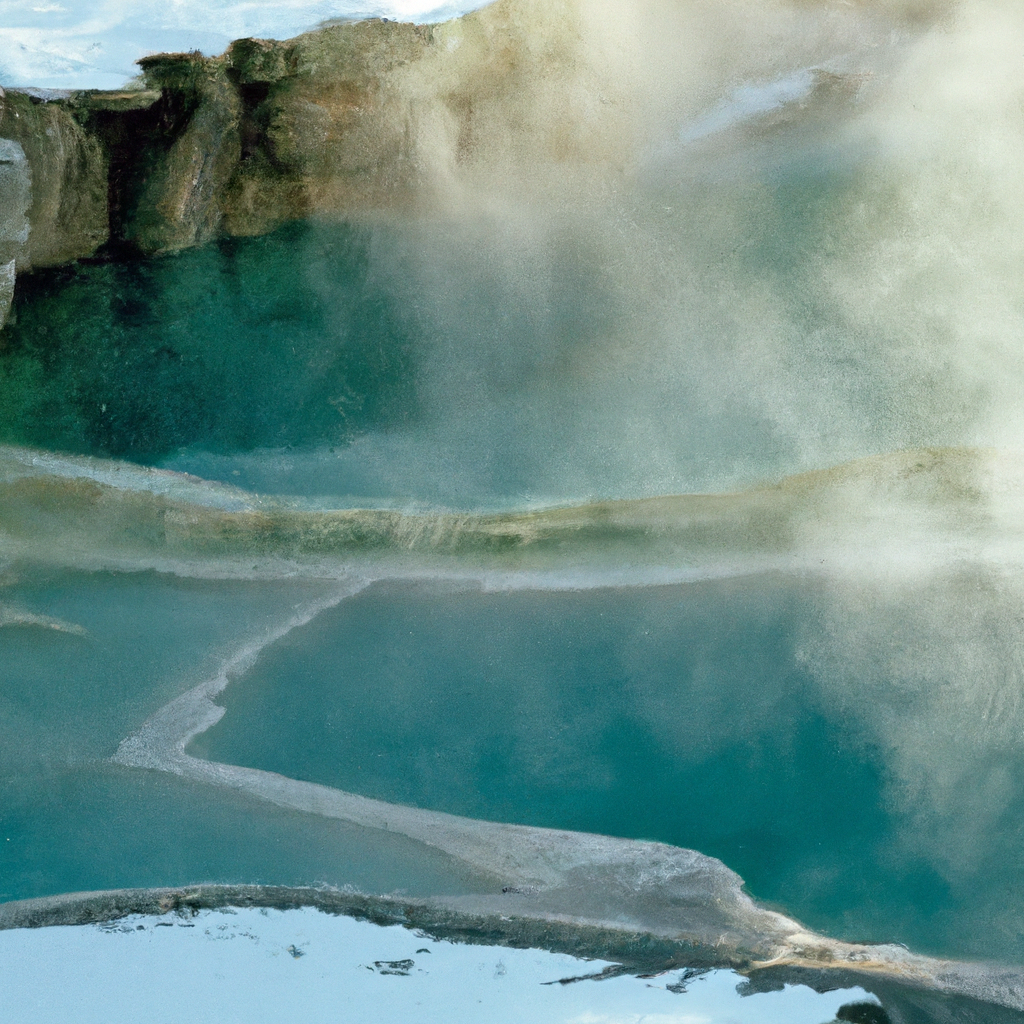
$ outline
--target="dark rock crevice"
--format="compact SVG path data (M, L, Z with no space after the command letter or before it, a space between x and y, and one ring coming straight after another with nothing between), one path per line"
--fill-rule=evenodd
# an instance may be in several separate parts
M166 90L157 94L158 98L150 101L150 105L126 109L85 108L83 122L102 144L108 159L107 201L109 237L105 250L109 256L137 256L143 251L131 241L132 225L139 213L147 182L167 156L173 141L179 137L193 114L196 104L194 96L187 92Z

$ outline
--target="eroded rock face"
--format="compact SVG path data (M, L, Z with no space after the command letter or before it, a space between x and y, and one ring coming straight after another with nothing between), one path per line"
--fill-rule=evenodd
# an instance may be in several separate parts
M676 132L680 117L708 103L687 67L705 58L680 43L712 32L702 6L642 0L637 24L614 21L600 0L500 0L480 10L443 24L424 26L378 20L329 25L286 41L236 40L221 57L169 53L140 60L145 89L115 93L77 93L43 104L24 94L10 94L0 116L0 135L22 145L32 176L31 234L17 268L63 262L91 253L107 238L137 255L175 251L221 236L265 234L285 221L321 214L349 218L369 213L473 212L525 196L529 203L541 195L553 209L617 187L662 121ZM743 58L760 68L758 33L753 31Z
M280 45L247 39L234 43L224 58L245 102L243 155L227 195L225 229L232 234L258 234L284 221L316 212L353 212L406 205L410 202L412 149L409 137L409 101L395 77L398 70L424 60L433 45L431 28L374 21L326 28Z
M376 21L325 27L280 44L241 39L222 58L245 100L242 158L226 199L224 230L233 234L259 233L286 219L317 213L355 214L373 210L430 212L465 205L467 190L494 195L569 167L576 187L586 187L588 167L621 168L636 138L625 95L610 98L599 47L581 37L582 17L574 4L554 5L554 14L535 0L504 0L445 24L425 26Z
M30 232L28 213L31 202L31 176L23 148L16 141L0 138L0 329L6 322L13 297L17 256L24 251Z
M30 232L28 214L31 201L31 176L24 150L19 143L9 139L0 139L0 329L4 324L8 316L13 296L17 258L25 251Z
M227 77L223 60L207 60L199 54L148 58L140 62L149 83L161 92L161 99L151 110L148 144L139 155L130 199L120 234L122 240L147 253L171 251L206 242L220 233L226 189L238 167L240 156L240 123L241 101L237 90Z
M350 216L383 211L424 212L464 205L467 189L489 195L570 168L574 189L587 189L587 167L622 168L635 141L626 96L608 97L599 48L580 38L578 13L570 3L550 17L536 0L506 0L442 25L422 26L377 20L327 26L288 41L238 40L220 58L181 53L140 60L147 87L162 94L143 133L147 139L111 191L126 193L124 225L113 233L144 253L164 252L203 242L216 235L261 235L286 221L317 214Z
M123 192L124 220L116 235L144 253L164 252L204 242L218 234L249 235L267 232L283 222L319 212L345 214L407 206L414 200L416 152L414 100L422 90L409 88L408 69L427 60L436 48L433 28L374 20L328 27L287 42L247 39L236 41L222 57L205 58L198 54L159 55L140 62L147 85L161 94L143 131L148 143L132 156L131 166L115 171L114 193Z
M467 190L491 197L549 167L568 164L577 184L581 163L609 160L608 138L618 151L629 145L628 119L609 102L596 119L580 107L580 97L599 95L593 62L583 58L572 3L559 8L553 26L540 0L501 0L487 8L443 25L421 26L377 20L330 25L285 42L239 39L219 58L194 53L157 55L140 61L145 88L42 96L15 90L0 98L0 209L0 266L5 274L72 261L93 255L106 241L130 254L154 255L201 244L221 235L260 235L287 221L319 214L349 217L382 212L425 212L466 207ZM9 307L12 290L4 284L0 302Z
M8 139L0 139L0 264L4 265L15 260L26 247L30 231L28 215L31 202L31 176L26 156L22 147L18 142Z
M8 144L1 153L0 186L3 196L0 218L0 264L15 260L17 270L62 264L93 253L108 237L107 196L108 183L107 159L99 140L79 123L66 102L41 102L24 93L8 92L0 98L0 137ZM29 200L27 210L28 229L15 223L24 213L26 195Z
M0 265L0 328L1 330L8 317L13 299L15 279L15 261L12 259Z

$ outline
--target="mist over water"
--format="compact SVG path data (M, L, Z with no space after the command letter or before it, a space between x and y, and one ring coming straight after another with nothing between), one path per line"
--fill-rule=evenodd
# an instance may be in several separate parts
M420 216L354 225L322 222L163 258L142 268L105 265L38 274L21 287L2 370L26 404L4 410L7 439L151 461L276 491L421 499L456 505L723 490L880 451L954 444L1018 446L1021 218L1018 190L1020 85L1013 43L1024 33L1013 5L900 6L582 4L546 11L513 7L509 44L516 54L514 99L477 81L480 39L454 33L446 61L411 70L401 88L424 98L416 148L426 206ZM447 82L475 103L470 136L452 137L442 101ZM50 391L71 399L55 418Z
M139 262L100 258L21 276L0 345L0 442L113 463L16 454L0 467L0 634L8 691L36 692L59 668L112 701L145 676L151 697L100 727L100 709L48 726L105 759L157 709L213 673L232 645L164 615L157 585L143 601L77 581L48 596L52 564L176 572L214 609L235 608L240 647L332 578L389 579L276 641L223 695L224 721L193 741L192 755L434 811L691 846L739 871L756 895L833 936L906 942L932 952L1020 961L1024 692L1022 550L1024 391L1023 11L1015 2L578 2L545 6L524 1L494 8L489 20L436 27L436 53L394 73L417 185L407 205L295 221L264 237L237 237ZM187 652L177 677L68 654L133 605L142 646ZM325 861L321 881L397 887L415 856L402 847L376 876L360 858L356 825L345 856ZM437 853L412 888L475 891L484 883L454 868ZM6 748L13 775L58 757L17 726ZM32 876L33 854L19 861L18 895L58 891L66 863ZM239 878L250 868L192 846L180 862ZM242 491L128 471L128 462L192 474ZM329 518L337 508L397 508L396 519ZM11 714L16 722L48 722L50 695ZM612 502L716 492L735 495L646 505ZM92 602L105 610L104 626L78 613Z

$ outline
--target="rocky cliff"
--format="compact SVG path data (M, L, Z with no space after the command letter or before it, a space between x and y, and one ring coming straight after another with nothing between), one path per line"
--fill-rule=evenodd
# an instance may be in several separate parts
M100 142L76 117L74 107L66 102L46 103L28 94L0 91L0 326L5 322L11 303L16 273L36 266L60 264L93 253L108 237L108 159Z
M149 255L178 250L223 235L258 235L292 219L321 214L348 216L374 211L428 211L449 204L456 180L463 203L467 181L500 168L508 187L561 163L606 163L629 135L629 120L590 78L596 73L583 59L574 4L559 8L557 31L550 31L551 16L532 0L502 0L486 9L441 25L421 26L377 20L329 25L286 42L239 39L222 55L168 54L144 58L136 88L125 92L49 93L9 90L0 96L0 323L10 305L15 273L90 256L101 247Z

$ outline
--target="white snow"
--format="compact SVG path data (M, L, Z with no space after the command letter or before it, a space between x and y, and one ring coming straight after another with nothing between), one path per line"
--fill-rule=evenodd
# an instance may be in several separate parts
M439 942L399 926L382 927L309 909L282 911L245 909L203 912L196 916L133 917L105 926L56 927L0 931L0 982L4 1020L51 1024L180 1024L184 1021L216 1021L220 1024L280 1024L284 1021L331 1024L523 1024L683 1024L825 1024L843 1003L873 999L857 988L821 995L802 987L741 998L735 990L742 978L730 971L716 971L689 982L685 993L671 992L665 987L678 981L678 970L649 980L629 976L564 985L547 983L599 971L608 964L548 952Z

